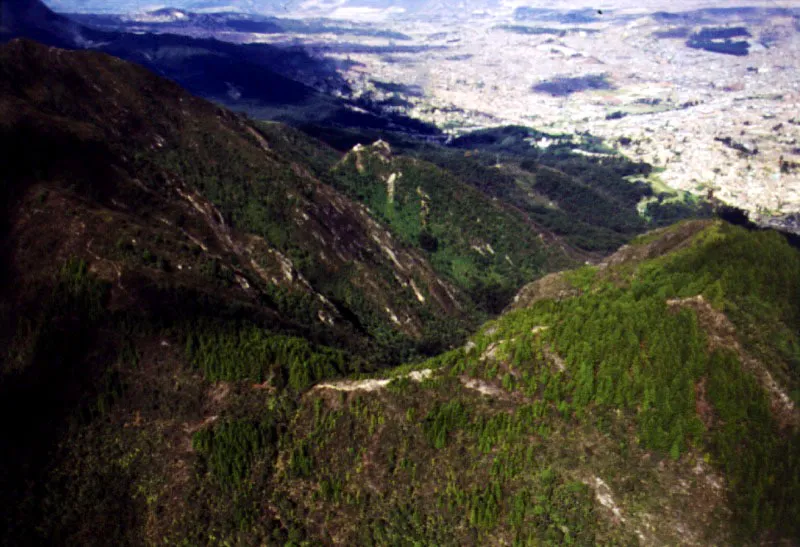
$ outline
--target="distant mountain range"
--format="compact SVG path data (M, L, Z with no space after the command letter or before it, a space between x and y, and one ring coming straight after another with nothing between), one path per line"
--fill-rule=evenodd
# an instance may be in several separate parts
M588 0L561 2L534 0L523 4L514 0L327 0L176 0L163 4L139 0L118 0L110 3L100 0L48 0L47 5L61 13L83 13L110 14L141 13L164 7L190 12L205 13L237 12L256 15L320 17L358 17L359 11L380 14L388 18L400 16L436 16L445 19L461 18L475 14L515 14L517 18L571 24L598 21L612 17L654 13L665 21L701 24L713 24L732 19L755 19L768 15L796 16L800 14L797 7L786 1L743 0L720 3L701 0L690 0L679 3L660 1L617 0L613 2L592 2Z
M129 13L140 12L159 8L159 3L141 0L120 0L112 2L105 2L101 0L48 0L47 4L53 9L59 12L104 13ZM264 10L278 10L286 3L278 0L178 0L167 4L171 7L184 10L198 12L211 12L230 11L256 13Z

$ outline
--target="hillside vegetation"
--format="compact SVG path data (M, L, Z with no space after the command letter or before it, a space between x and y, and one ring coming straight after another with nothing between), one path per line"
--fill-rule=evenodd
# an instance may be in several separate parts
M487 324L467 346L415 367L398 369L381 390L368 381L323 385L312 391L291 419L291 427L275 465L279 471L272 484L296 503L307 537L331 537L334 541L383 544L395 542L561 544L633 543L654 544L735 544L798 536L798 398L799 253L775 233L748 231L720 222L685 224L648 236L613 257L603 266L563 274L580 295L560 300L545 298Z
M15 41L3 49L1 57L4 160L9 169L3 190L10 208L22 200L33 214L57 219L73 238L58 240L47 225L9 211L15 243L23 236L37 243L18 252L13 259L30 270L24 276L50 278L62 263L74 256L94 263L108 281L133 276L118 293L136 302L140 291L146 307L158 307L170 300L169 313L191 316L199 301L191 293L236 304L234 314L262 323L267 315L278 330L324 338L326 343L348 346L372 361L393 362L446 348L459 341L484 317L460 280L441 276L417 243L406 241L354 201L324 183L331 164L341 156L326 146L282 125L260 126L189 95L140 68L101 54L50 50L29 42ZM527 235L532 244L519 256L538 265L512 280L502 279L506 302L513 290L543 271L569 262L563 256L545 264L546 249ZM486 195L472 193L474 211L496 214L496 207ZM40 253L42 238L51 242L56 254ZM500 218L511 223L514 216L501 211Z
M119 544L166 540L171 543L388 544L415 542L445 544L736 544L797 538L798 462L798 307L800 254L775 233L749 231L720 222L681 224L641 238L600 265L560 274L576 295L553 299L545 294L487 324L465 346L426 361L379 374L311 385L327 375L345 373L348 367L335 352L312 353L305 341L268 337L249 327L228 333L220 329L133 331L111 368L97 377L90 405L71 418L42 477L43 491L33 491L15 515L37 521L36 538L91 542L98 525ZM53 303L116 331L120 323L103 304L105 291L79 263L64 269ZM260 382L274 373L262 363L298 360L282 384Z
M650 165L631 161L603 143L601 139L590 135L553 135L525 127L511 126L476 131L452 140L447 146L424 143L396 133L382 133L310 126L306 130L338 149L347 150L366 140L384 138L396 152L435 165L450 175L437 177L444 184L453 177L498 200L500 205L520 216L540 233L550 245L561 246L572 256L584 260L612 252L637 234L687 218L709 217L711 213L710 205L687 194L680 196L668 193L643 181L654 171Z
M394 145L362 135L369 144L338 151L293 128L250 121L185 93L143 69L102 54L64 51L17 40L0 49L0 159L6 168L0 188L0 405L6 447L0 458L3 543L18 545L197 545L438 544L442 545L751 544L799 540L800 254L775 232L745 230L718 220L692 220L645 232L659 222L630 213L648 190L620 183L632 167L621 159L594 166L608 178L586 179L572 154L523 162L519 151L499 169L484 161L497 135L460 143L484 148L458 171L465 148ZM543 171L553 175L552 192L586 197L544 206L590 229L584 246L576 233L543 228L532 204L543 202ZM601 262L600 250L630 242ZM516 202L510 185L521 189L531 200ZM678 216L703 211L688 203Z
M537 231L528 224L524 215L487 200L486 195L432 164L415 159L392 156L389 144L379 141L371 146L354 148L332 171L331 180L334 187L365 204L375 217L386 223L401 241L424 252L437 272L465 290L478 306L489 312L499 312L526 280L541 276L544 272L571 264L557 249L549 250L542 242Z

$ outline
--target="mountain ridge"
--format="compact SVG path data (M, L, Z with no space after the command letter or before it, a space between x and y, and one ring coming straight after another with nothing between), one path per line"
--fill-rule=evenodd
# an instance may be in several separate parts
M514 128L476 136L490 143L476 153L398 147L360 134L366 144L341 154L295 129L252 121L192 95L144 68L98 52L57 50L25 39L0 46L0 160L8 166L2 186L0 321L0 408L9 447L0 466L4 538L11 543L143 544L166 541L178 543L506 544L754 544L798 538L797 405L800 400L800 255L780 235L709 220L683 222L639 236L605 261L541 278L522 289L511 310L484 323L521 285L554 269L580 265L524 221L541 199L531 191L524 213L498 203L516 187L548 190L589 227L595 218L583 200L566 201L563 188L594 197L576 159L554 157L520 164L520 180L484 165L493 143L518 132L520 148L529 134ZM648 225L627 212L615 219L600 218L605 247L641 232ZM635 203L636 192L618 191L619 173L610 169L601 181L606 206ZM618 161L620 172L641 167Z
M76 56L55 50L45 50L28 42L14 42L6 49L6 61L3 65L6 85L4 91L13 97L16 90L25 89L25 94L12 99L12 104L38 98L40 81L50 79L54 87L47 91L46 109L81 122L72 126L83 144L95 143L101 154L111 145L119 163L110 170L139 170L138 177L147 172L137 165L136 155L153 154L158 163L146 168L160 180L161 188L150 188L133 178L133 186L149 195L163 189L199 214L223 251L237 255L245 262L250 262L243 243L234 244L224 214L204 197L197 195L195 189L180 180L181 174L172 167L160 173L158 162L172 162L170 148L191 133L192 121L187 115L188 111L200 107L200 118L210 119L213 115L227 132L235 127L254 154L259 154L269 164L278 165L286 160L276 157L257 129L230 113L192 98L182 92L176 85L146 75L144 71L111 58ZM316 210L315 215L328 215L328 222L316 222L316 230L328 230L338 223L348 232L355 230L354 219L360 230L378 230L369 237L368 247L375 246L376 257L384 255L390 262L399 258L409 264L425 264L422 257L408 257L399 250L383 251L390 242L392 236L383 232L359 207L320 185L315 193L324 201L329 200L331 204ZM144 111L153 107L150 103L138 99L136 94L172 97L170 106L163 105L148 114L161 122L142 124ZM28 61L32 66L50 63L51 70L62 63L61 74L30 74L28 70L14 72L20 61L9 62L15 56ZM59 98L66 90L63 83L57 84L54 77L72 87L68 93L74 93L79 85L90 102L65 102ZM7 107L10 114L5 123L16 131L22 130L16 123L28 124L33 117L21 115L15 107ZM120 77L118 71L126 71L124 81L145 82L131 94L131 89L115 90L115 80ZM311 175L294 168L290 163L281 167L298 182ZM273 269L279 272L294 268L279 253ZM331 259L344 252L345 256L354 257L352 250L342 247L334 252L329 252ZM318 234L329 245L342 238L334 232L330 236ZM79 61L77 73L82 74L81 79L74 79L75 61ZM312 176L302 183L317 185ZM295 274L280 273L280 277L292 278ZM93 188L95 192L114 191L110 189ZM199 141L189 141L188 147L197 146ZM17 155L13 152L8 152L9 159Z

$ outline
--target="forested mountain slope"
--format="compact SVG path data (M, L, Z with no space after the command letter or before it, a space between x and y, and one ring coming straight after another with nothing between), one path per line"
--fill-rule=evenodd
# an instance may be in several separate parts
M447 544L567 544L718 545L796 542L799 536L800 404L800 253L774 232L753 232L717 221L684 223L642 237L600 265L563 273L523 292L514 310L487 324L466 346L419 365L400 368L386 376L317 385L290 414L290 429L277 446L273 475L262 483L276 490L297 524L297 537L324 538L343 543L378 544L412 542ZM238 453L224 439L216 445L217 428L196 438L206 462L219 451ZM226 477L208 466L209 475L225 483ZM252 465L266 460L253 454Z
M269 389L300 391L322 378L384 367L451 348L486 317L487 305L468 292L471 286L433 266L426 251L330 185L330 168L343 159L341 154L284 126L257 124L189 94L140 67L100 53L67 51L16 39L0 49L0 160L3 166L2 195L2 397L5 416L31 416L9 425L9 441L20 449L8 455L2 478L9 506L19 505L67 424L105 412L112 399L132 386L147 386L147 380L122 381L115 367L139 362L138 353L148 346L158 362L184 363L190 376L202 370L209 379L231 381L249 379ZM535 260L536 267L514 281L518 285L570 260L558 249L549 251L531 232L519 258ZM472 192L473 211L520 227L513 215L499 210L488 196ZM450 255L453 262L474 251L461 246ZM145 392L142 396L161 409L161 395ZM167 348L190 348L175 361Z
M332 171L331 183L346 194L363 203L402 240L426 253L437 272L464 288L479 306L490 312L499 312L526 278L539 277L544 271L562 268L570 263L555 245L549 251L537 229L529 224L525 215L494 200L486 207L486 194L459 180L451 173L419 159L393 156L387 143L379 141L372 146L355 146Z
M3 540L7 544L460 544L732 544L798 540L798 409L800 382L800 255L781 236L708 220L687 222L642 236L598 265L542 277L510 299L512 290L574 260L523 212L449 168L400 155L381 141L341 154L293 129L250 121L193 96L142 68L102 54L65 51L15 40L0 49L0 160L3 166L0 265L0 409L6 446L0 464ZM465 343L467 332L508 301L512 307Z
M433 164L457 179L496 199L505 208L512 209L540 232L549 244L560 245L571 256L584 260L595 260L615 250L637 234L687 218L703 218L711 215L711 204L688 194L680 195L652 182L659 180L651 165L630 160L598 138L590 135L549 134L528 127L508 126L475 131L450 140L445 145L422 141L397 132L378 132L367 129L356 130L306 124L303 129L342 151L347 151L370 135L372 141L380 138L390 143L396 154Z
M329 325L359 331L371 338L398 336L422 338L425 322L448 318L467 320L472 304L453 284L437 276L421 252L399 241L361 207L318 180L313 174L314 166L273 150L268 141L285 138L278 134L268 135L247 121L188 94L140 68L101 54L65 52L18 40L3 48L0 60L5 165L9 166L4 189L12 206L19 199L34 199L12 220L14 261L27 280L51 273L73 256L93 262L112 283L129 274L160 285L186 285L202 292L275 309L287 320L306 326ZM44 256L37 256L47 239L55 240ZM114 292L137 302L131 290ZM33 246L20 245L29 230Z
M602 265L561 274L568 292L545 293L486 325L465 346L428 361L371 376L316 383L312 388L277 390L258 382L246 368L239 381L221 380L202 364L221 352L244 357L258 333L198 338L182 329L131 333L130 343L107 373L92 407L73 417L35 487L14 514L14 523L37 522L27 537L94 544L99 530L118 545L148 542L307 544L577 544L709 545L796 541L798 537L798 304L800 254L776 234L751 232L718 221L679 225L635 242ZM109 311L87 305L98 282L73 270L66 300L106 318Z

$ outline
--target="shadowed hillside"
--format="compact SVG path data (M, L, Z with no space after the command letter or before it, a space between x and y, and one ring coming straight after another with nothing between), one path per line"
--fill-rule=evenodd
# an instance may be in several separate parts
M132 33L91 28L53 12L39 0L9 0L0 5L0 43L15 38L28 38L61 48L99 50L144 66L160 75L175 81L192 93L261 119L275 119L297 123L317 123L380 129L399 129L427 134L437 133L436 127L399 115L382 115L356 108L348 102L300 82L297 77L312 75L318 86L327 90L347 91L347 85L328 61L312 57L302 50L281 48L266 44L239 44L172 34Z

